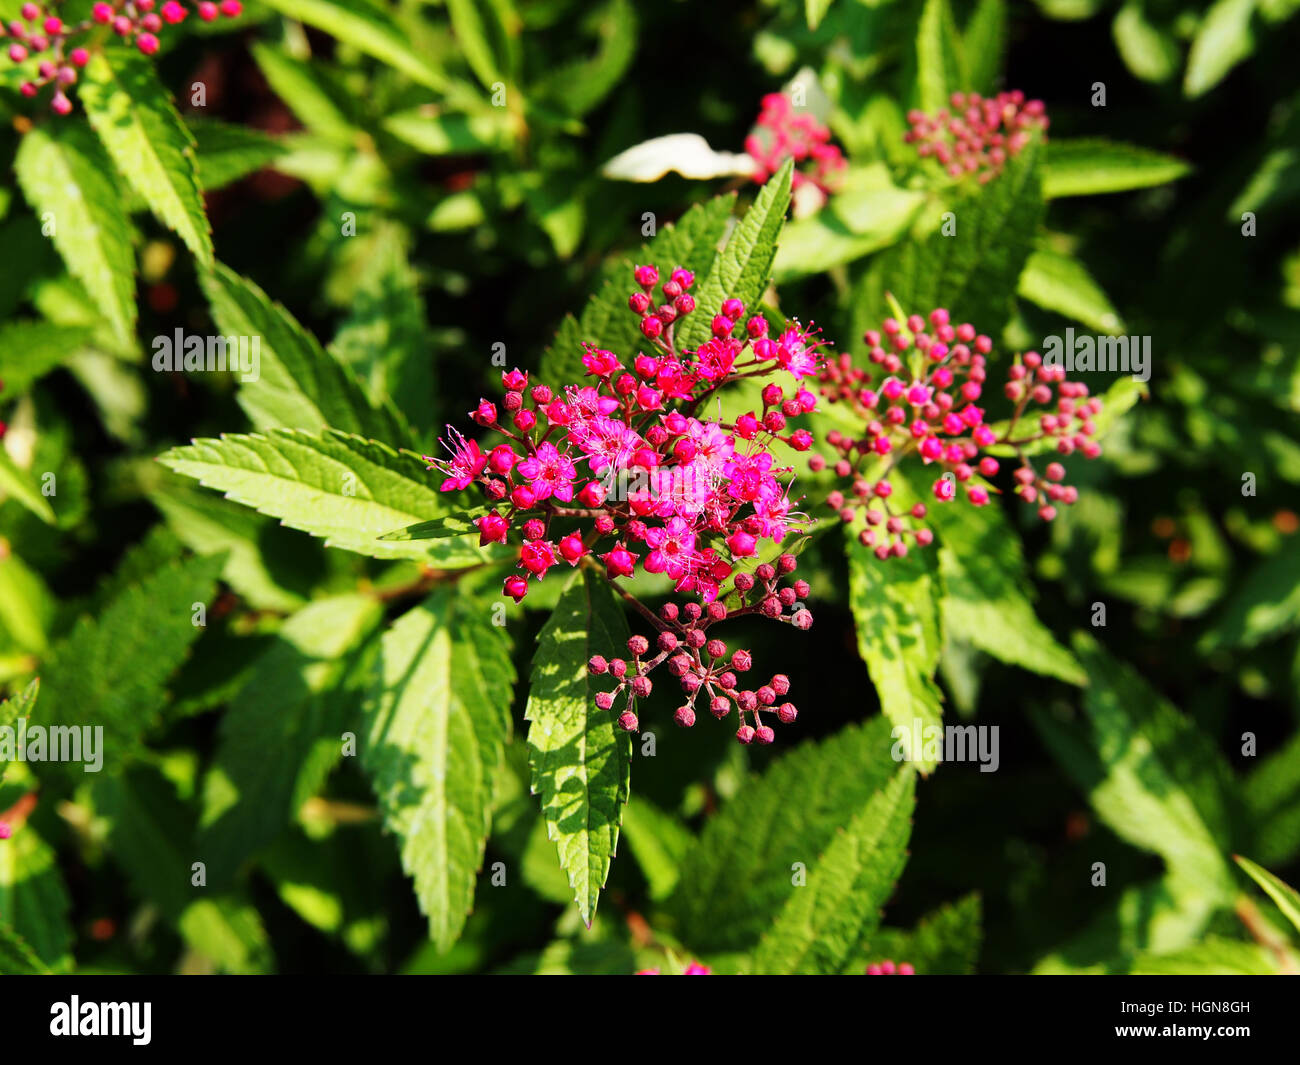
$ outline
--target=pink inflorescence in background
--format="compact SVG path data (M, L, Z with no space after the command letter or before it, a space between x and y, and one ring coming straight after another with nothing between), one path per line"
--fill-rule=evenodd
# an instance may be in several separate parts
M915 968L909 963L896 964L891 960L887 959L881 962L868 964L865 970L865 975L915 975Z
M836 179L847 164L838 146L830 143L830 130L809 112L796 110L788 97L780 92L763 96L756 130L745 139L745 150L757 163L753 180L763 183L791 157L796 161L791 182L795 188L809 181L824 193L832 192Z
M36 60L32 76L19 84L22 96L34 98L47 86L55 86L49 105L56 114L67 115L73 108L65 90L77 82L80 70L89 62L91 51L100 47L91 40L98 26L108 26L120 39L133 41L136 48L145 55L154 55L160 47L159 34L165 25L181 23L190 14L189 9L175 0L167 0L158 7L156 0L99 1L92 6L90 18L74 23L65 23L52 6L28 1L20 8L20 17L0 26L0 36L11 40L4 52L12 63L20 64ZM241 0L204 0L196 5L200 20L211 22L222 16L233 18L243 13Z
M1023 92L1017 90L986 98L977 93L954 93L951 98L951 110L943 109L932 115L919 110L911 110L907 116L910 128L903 138L908 143L915 144L919 156L934 159L955 179L974 174L983 184L998 175L1009 159L1017 155L1029 142L1035 130L1045 133L1049 123L1042 100L1025 100Z
M866 422L862 436L831 432L826 441L838 453L829 459L819 454L809 460L814 472L830 467L851 486L830 492L827 502L848 523L864 511L866 523L859 540L881 559L906 555L909 541L923 548L933 541L933 532L923 524L928 512L925 501L901 510L893 505L893 474L902 460L918 460L935 470L931 505L948 505L960 498L975 506L987 505L1002 463L986 449L1009 449L1015 454L1014 491L1046 521L1055 518L1058 506L1075 503L1078 489L1063 484L1065 469L1059 461L1049 461L1040 473L1025 448L1033 444L1036 452L1048 446L1062 457L1077 453L1091 460L1101 453L1095 420L1103 405L1082 383L1067 380L1063 366L1046 364L1037 352L1024 353L1009 366L1003 393L1011 408L1007 420L991 425L981 404L992 341L968 323L952 326L947 309L937 308L925 319L913 314L904 323L892 318L865 334L872 370L855 367L847 354L823 365L819 379L825 398L850 406Z
M781 465L772 448L778 442L798 452L812 447L812 434L789 424L816 408L816 396L802 383L820 372L822 340L795 322L774 335L762 314L747 317L741 300L724 298L710 322L710 338L689 351L674 340L679 321L696 312L691 273L679 267L662 284L657 267L640 266L628 302L648 346L626 366L615 353L586 345L582 359L586 380L552 388L515 369L502 375L506 394L499 405L483 398L470 417L500 440L483 446L452 429L442 443L449 457L425 459L444 475L443 491L479 486L491 508L476 520L481 544L518 542L517 572L505 577L503 592L518 602L553 570L596 565L614 585L641 572L665 575L687 602L668 602L656 614L624 592L655 632L630 638L625 658L594 655L589 672L613 679L613 690L598 694L597 705L611 711L618 696L627 698L617 723L628 732L638 727L635 705L653 689L649 674L663 665L687 696L674 718L682 728L694 725L697 698L719 719L738 707L740 742L772 743L774 732L759 716L768 711L784 724L795 720L794 704L783 701L790 683L782 674L753 689L742 688L737 676L752 668L748 651L734 650L707 630L730 617L756 615L805 629L812 623L806 582L795 579L796 557L776 547L808 523L789 495L791 467ZM710 399L721 385L743 378L770 379L761 391L761 407L728 420L710 410ZM758 562L765 549L774 562Z

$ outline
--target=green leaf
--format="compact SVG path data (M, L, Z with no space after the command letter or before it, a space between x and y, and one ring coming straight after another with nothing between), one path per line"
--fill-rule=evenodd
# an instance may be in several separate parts
M945 236L942 225L922 241L906 241L887 252L869 276L873 287L887 287L907 313L924 315L937 306L949 309L955 321L970 321L979 331L997 337L1009 315L1022 270L1034 246L1044 209L1039 176L1041 147L1036 141L1008 163L1002 174L951 206L956 232ZM877 319L889 313L882 291L868 291L868 302L879 311Z
M948 0L925 0L921 13L916 42L917 62L917 76L916 93L917 105L921 110L932 113L948 107L950 94L967 88L961 51L961 42Z
M221 578L257 609L291 612L303 605L305 587L297 589L286 587L278 577L281 568L273 565L291 551L298 560L302 555L300 539L292 533L274 526L270 519L190 486L187 482L169 478L168 482L150 493L149 498L167 519L168 526L187 547L199 554L210 555L225 553L226 559ZM279 556L273 553L274 548L280 548Z
M463 514L452 514L428 521L418 523L380 536L380 540L394 542L402 542L444 538L474 534L478 531L471 518Z
M331 430L319 436L291 430L273 430L266 435L228 435L218 440L202 440L164 452L157 460L177 472L224 493L226 497L281 520L283 524L324 539L327 545L382 559L406 558L448 568L472 566L499 555L453 539L433 546L421 541L381 541L383 534L428 520L431 514L446 513L445 497L433 487L422 462L406 452L396 452L382 443Z
M86 124L72 120L35 127L23 136L14 164L17 181L73 276L80 280L122 343L132 343L136 320L133 233L120 192L114 183L112 163Z
M668 906L677 921L681 940L700 952L748 951L771 925L771 915L780 911L801 889L791 882L798 865L809 868L840 831L900 769L891 754L893 742L888 721L877 715L861 726L851 724L822 742L804 742L771 765L761 776L751 776L718 813L707 821L698 840L681 862L679 885Z
M1084 692L1086 730L1073 729L1041 712L1033 716L1047 744L1089 798L1099 817L1125 842L1160 855L1173 876L1197 887L1202 898L1230 900L1233 882L1225 858L1239 816L1232 806L1231 773L1220 754L1193 723L1149 688L1130 667L1114 659L1091 640L1079 634L1074 647L1091 682Z
M1176 74L1181 61L1181 52L1173 32L1152 22L1148 17L1144 0L1126 0L1117 13L1112 24L1112 32L1117 48L1127 67L1135 76L1149 82L1159 83L1168 81Z
M19 721L30 716L39 691L40 679L35 678L20 692L0 703L0 728L10 728L17 729ZM0 782L5 777L5 761L0 758Z
M164 686L204 629L195 623L195 605L210 603L224 559L220 556L194 558L161 568L138 583L128 585L94 615L81 617L68 635L54 647L42 669L42 695L31 724L103 726L103 737L98 749L106 769L115 770L132 755L159 715L165 700Z
M633 264L630 259L620 258L605 271L603 282L584 308L580 321L570 315L563 322L555 341L543 356L540 373L543 380L550 382L581 380L586 373L581 361L583 342L625 355L639 351L644 342L639 329L639 318L628 309L627 295ZM678 266L694 272L699 286L714 261L734 205L735 195L717 197L693 206L674 224L665 225L651 242L641 248L635 264L655 265L664 279Z
M209 887L191 884L191 864L200 858L195 848L196 818L193 809L178 798L175 785L152 767L137 767L120 776L96 778L93 790L96 814L107 821L111 855L140 896L158 909L165 921L177 931L191 952L209 961L219 971L237 974L269 972L273 961L268 937L256 908L236 894L211 897Z
M386 826L402 839L402 867L413 877L421 910L429 919L429 936L440 951L448 949L460 933L473 902L477 870L481 868L490 825L493 777L503 762L504 745L509 735L514 674L506 630L491 623L488 606L445 587L401 617L383 637L375 681L366 700L362 758L384 810Z
M695 290L697 310L685 319L676 335L678 347L693 348L708 340L711 334L711 319L726 298L737 298L743 302L748 312L753 313L768 286L780 236L790 201L793 160L787 160L780 170L765 184L744 216L736 226L705 280Z
M941 610L945 634L967 643L1001 661L1076 685L1087 684L1087 677L1077 661L1039 620L1031 601L1019 539L996 503L980 507L956 503L933 505L926 516L940 539L940 568L944 590Z
M496 108L471 115L441 112L437 105L424 105L387 116L382 123L384 129L398 139L422 153L434 156L465 154L497 150L509 143L513 127L510 113L504 109Z
M277 633L275 643L258 661L248 681L222 718L215 760L204 781L203 808L196 851L206 864L210 884L229 884L243 860L274 839L288 825L303 803L315 794L343 749L342 733L359 691L350 691L348 681L363 646L380 621L381 604L371 596L345 595L315 601L292 616Z
M48 975L51 971L36 955L28 944L6 923L0 920L0 975Z
M455 37L470 68L485 88L492 89L497 82L512 82L519 60L518 36L521 25L508 0L447 0L447 7Z
M1223 605L1218 608L1216 621L1200 640L1199 649L1204 652L1226 647L1249 648L1295 627L1300 620L1300 541L1293 537L1283 540L1278 551L1255 566Z
M312 62L295 57L282 48L259 42L253 45L251 51L259 67L273 91L286 103L306 128L322 137L342 145L350 145L356 142L361 132L352 112L356 100L345 96L342 89L330 79L331 69L318 61Z
M285 15L314 27L400 71L419 84L435 90L446 89L446 79L443 73L428 63L413 47L408 33L395 22L389 11L366 0L350 0L346 6L326 0L267 0L267 5Z
M816 30L832 4L833 0L805 0L805 14L808 28L811 32Z
M911 931L883 927L870 935L859 958L846 969L846 974L861 975L868 964L888 959L911 964L918 975L966 975L974 973L981 942L981 903L979 895L972 894L953 904L943 906L924 916Z
M655 900L662 900L670 896L678 884L682 861L694 842L694 838L679 820L641 796L630 799L624 810L622 834L648 883L650 897Z
M942 647L939 608L940 582L932 570L933 563L923 552L914 551L904 557L881 561L857 540L857 530L845 526L849 566L849 602L853 614L859 652L876 689L883 713L893 725L907 759L916 763L923 774L934 770L938 761L924 757L925 730L942 726L942 696L933 679ZM922 749L914 749L918 735L922 740Z
M1096 139L1054 139L1047 145L1043 179L1043 196L1047 199L1118 192L1167 184L1188 174L1192 168L1181 160L1142 148Z
M615 713L595 706L595 693L609 687L608 679L590 676L586 663L593 654L619 653L629 637L621 603L603 578L584 567L570 584L539 634L525 718L531 723L528 735L533 793L538 794L549 837L557 844L560 862L567 873L581 917L589 927L616 851L623 806L629 795L631 744L629 736L617 727Z
M821 211L810 217L794 220L785 227L773 268L777 282L817 273L852 261L895 242L913 223L925 200L923 193L894 186L884 165L874 165L854 174Z
M83 348L94 332L90 328L78 325L64 325L46 321L11 321L0 328L0 379L4 384L4 395L10 399L23 394L39 379Z
M1300 893L1276 876L1248 859L1234 855L1234 860L1267 894L1296 929L1300 932Z
M966 66L966 83L962 88L989 94L996 88L1006 50L1008 14L1006 0L979 0L975 10L970 16L962 36L962 53Z
M915 777L911 767L904 766L853 818L831 842L809 873L807 885L796 889L757 948L753 967L758 974L836 974L860 950L862 942L878 926L880 906L887 900L904 865L914 803Z
M17 824L10 839L0 841L0 915L45 967L64 968L69 965L74 935L69 916L71 903L58 867L55 852L41 837L30 822Z
M1247 813L1247 822L1251 827L1251 851L1265 864L1279 866L1288 863L1300 850L1300 732L1297 732L1280 748L1266 759L1245 778L1242 794Z
M1266 947L1257 943L1248 943L1212 936L1195 945L1173 953L1143 953L1134 958L1128 969L1131 975L1148 976L1275 975L1280 972L1276 956Z
M1126 328L1110 301L1078 259L1041 248L1031 252L1019 281L1018 294L1041 307L1080 322L1100 333L1115 335L1123 334Z
M7 497L11 498L49 524L55 524L56 516L47 499L32 481L29 473L18 468L6 450L0 447L0 497Z
M240 375L239 402L258 429L277 427L316 430L328 427L398 444L409 441L410 431L390 402L374 404L352 372L331 355L280 305L272 302L258 286L218 263L214 271L203 275L203 282L217 326L229 337L247 338L251 350L256 340L258 354L251 381Z
M1200 96L1220 82L1232 68L1254 53L1255 41L1251 23L1258 0L1217 0L1206 13L1192 42L1184 78L1183 92L1189 97Z
M286 148L278 139L253 128L209 118L191 117L186 120L195 140L195 148L200 184L206 192L224 187L269 165L285 153Z
M205 213L195 157L195 143L146 57L132 52L115 52L111 63L102 52L94 55L86 67L79 94L89 120L117 168L160 221L180 236L202 266L211 266L213 255L210 227Z

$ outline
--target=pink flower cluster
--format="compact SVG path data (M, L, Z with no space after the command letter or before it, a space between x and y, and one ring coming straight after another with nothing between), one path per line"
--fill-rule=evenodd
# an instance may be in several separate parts
M19 84L22 96L34 99L47 84L55 87L50 106L56 114L67 115L73 108L64 90L77 82L79 69L87 64L90 54L87 47L71 44L75 38L88 38L98 25L110 26L115 34L125 39L133 39L137 48L147 56L158 52L160 43L157 35L165 24L178 24L188 16L189 10L176 0L166 0L155 12L156 0L125 0L121 4L99 1L92 6L90 19L67 25L49 6L28 1L20 9L21 18L0 27L0 36L12 38L6 54L13 63L19 64L38 54L45 57L38 63L35 77ZM211 22L222 16L237 17L242 11L242 0L203 0L196 6L199 19Z
M731 615L758 614L806 629L813 619L802 602L808 587L777 588L778 581L796 568L792 554L753 568L765 544L778 544L808 521L794 509L783 467L770 449L778 441L804 452L814 443L806 429L789 430L789 421L815 409L816 396L799 382L818 373L821 341L795 323L773 338L762 314L741 322L745 309L737 299L725 299L711 322L711 338L692 350L679 350L674 338L678 318L695 312L690 272L677 268L662 285L656 267L640 266L629 302L652 353L639 352L628 367L612 352L587 346L581 359L589 382L552 389L516 369L502 375L506 392L500 406L483 398L470 417L503 439L486 449L449 428L446 459L425 459L444 475L443 491L479 486L492 507L475 521L483 545L519 536L518 571L505 578L503 593L519 601L554 569L597 564L612 583L642 572L670 577L676 591L694 598L683 607L668 603L658 615L635 603L658 631L655 657L646 660L650 641L636 636L629 645L634 662L592 658L592 673L611 673L618 685L600 704L612 709L614 694L627 690L629 709L619 720L626 729L636 729L635 700L650 693L649 671L665 662L692 698L702 689L710 695L714 714L725 716L719 705L732 699L742 708L741 740L771 742L756 713L776 699L736 689L734 672L716 664L726 647L704 633L710 625ZM774 380L761 389L762 412L748 411L729 423L707 413L707 400L727 381L787 374L794 380L793 396ZM776 678L766 687L783 695L789 684ZM678 724L693 725L694 713L678 712ZM745 713L753 713L757 728L743 724ZM654 310L656 287L664 301Z
M911 128L904 136L904 142L915 144L920 157L935 159L953 179L975 174L979 183L985 183L998 175L1008 159L1018 154L1029 142L1034 130L1046 131L1049 123L1042 100L1025 100L1023 92L1017 90L986 99L977 93L954 93L951 97L951 110L943 109L933 116L918 110L909 111L907 118Z
M761 111L756 124L758 129L746 138L745 149L758 165L753 178L760 183L765 182L788 158L794 158L796 165L793 175L794 188L809 181L824 193L830 193L837 177L847 164L838 146L830 143L830 130L808 112L796 112L789 98L784 93L771 93L762 98Z
M712 970L706 966L696 961L692 961L683 970L682 975L712 975ZM635 975L661 975L662 971L658 967L639 970Z
M932 530L918 524L928 513L924 502L898 513L889 504L894 489L889 477L902 459L915 455L940 473L931 488L935 500L942 506L962 495L976 507L990 502L991 479L1000 473L1000 460L981 451L1000 445L1016 450L1019 465L1014 474L1014 491L1046 521L1056 517L1058 504L1074 504L1078 489L1064 485L1065 467L1053 460L1040 474L1023 448L1049 440L1061 457L1078 453L1091 460L1101 453L1095 420L1103 405L1082 383L1067 381L1063 366L1046 364L1037 352L1027 352L1011 364L1003 393L1013 406L1008 420L995 429L980 405L992 341L968 323L952 326L946 309L933 309L927 321L914 314L904 322L891 318L864 336L875 371L854 367L847 355L824 365L820 378L823 396L849 405L868 422L861 438L832 431L826 438L839 457L812 456L810 466L815 472L832 464L836 475L853 481L850 493L834 490L826 500L847 524L863 509L867 525L859 539L882 559L906 555L908 536L921 548L933 542Z
M865 971L865 975L915 975L915 968L910 963L902 963L896 966L892 960L887 959L881 962L868 964Z

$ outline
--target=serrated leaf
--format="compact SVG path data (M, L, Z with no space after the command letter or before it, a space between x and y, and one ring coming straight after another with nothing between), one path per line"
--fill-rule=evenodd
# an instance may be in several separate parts
M395 451L381 443L331 430L319 435L290 430L273 430L267 434L228 435L218 440L199 440L161 454L157 460L173 470L224 493L226 497L281 520L283 524L318 537L331 546L382 559L406 558L450 569L474 565L500 554L484 551L469 543L450 539L435 546L419 541L381 541L382 535L429 519L431 514L447 514L446 497L432 487L423 463L408 453Z
M444 538L474 534L478 531L471 518L463 514L452 514L428 521L418 523L382 535L378 539L390 542L402 542Z
M1233 806L1230 770L1210 741L1179 711L1152 691L1130 667L1115 660L1089 638L1078 635L1074 648L1090 680L1083 697L1087 729L1072 729L1043 712L1033 716L1049 747L1089 798L1098 815L1122 840L1163 857L1171 875L1198 888L1203 899L1230 900L1233 889L1225 855L1240 818Z
M9 839L0 842L0 921L9 926L27 945L40 962L51 968L63 968L69 964L74 935L69 916L71 904L53 849L44 841L30 822L17 825Z
M707 823L697 841L681 862L679 885L668 906L678 923L680 938L698 952L749 951L771 923L771 918L801 889L791 884L797 863L809 868L838 832L899 769L892 757L890 725L883 717L874 717L861 726L850 725L822 742L805 742L782 757L762 774L751 777Z
M697 309L683 321L676 335L677 345L688 350L708 340L711 334L711 320L725 299L736 298L752 313L768 286L780 236L790 201L793 161L788 159L778 172L766 182L751 206L732 232L725 247L718 255L706 279L695 290Z
M210 227L205 213L195 158L195 143L146 57L132 52L115 52L111 63L103 53L96 53L86 67L78 92L89 120L117 168L161 222L180 236L202 266L211 265L213 254Z
M949 236L939 227L923 241L908 241L887 251L870 277L881 291L868 292L870 305L879 310L876 320L890 313L883 297L886 287L908 314L926 314L935 307L947 307L955 321L969 321L981 332L997 337L1010 312L1020 276L1036 240L1044 209L1040 184L1041 145L1035 142L1010 161L999 176L952 205L956 229Z
M34 484L28 471L19 469L6 450L0 447L0 498L11 498L49 524L54 524L56 520L55 514L48 500Z
M583 342L627 356L640 350L644 342L639 330L639 318L628 309L627 292L633 264L630 259L620 258L604 272L602 282L585 307L579 320L570 315L563 320L555 341L542 358L541 377L550 383L581 380L587 374L581 360ZM734 193L713 198L688 209L677 222L665 225L649 243L640 249L635 264L655 265L664 279L679 266L694 273L699 284L714 261L735 201Z
M138 583L128 585L93 615L80 618L69 634L53 648L42 668L42 694L30 724L104 727L99 752L105 769L115 770L131 756L159 716L165 699L164 687L203 630L195 621L195 605L210 603L224 558L216 556L191 559L159 569Z
M69 119L56 125L37 126L24 135L14 162L15 174L29 204L42 221L71 274L81 282L121 342L132 343L136 320L132 229L119 191L113 183L113 165L87 125Z
M586 665L591 655L616 653L624 647L629 635L621 604L604 580L584 567L568 587L539 635L525 717L530 723L528 738L533 792L539 796L549 838L556 842L562 867L567 872L582 919L589 927L616 851L623 806L629 795L631 740L617 726L614 712L597 709L594 695L608 687L608 678L591 677Z
M956 501L932 506L926 516L941 540L940 570L943 580L942 620L945 633L967 643L1001 661L1076 685L1087 684L1087 677L1074 657L1038 619L1028 593L1028 583L1018 537L996 504L977 507Z
M0 703L0 728L10 728L17 729L19 721L30 716L39 691L39 678L35 678L20 692ZM0 757L0 782L5 777L5 760Z
M1192 168L1181 160L1142 148L1098 139L1053 139L1047 145L1043 176L1043 195L1045 199L1118 192L1167 184L1188 174Z
M914 803L915 774L905 765L878 791L831 842L809 873L806 886L796 889L755 951L754 968L758 974L834 974L840 971L878 924L880 908L890 895L904 865Z
M397 69L419 84L435 90L446 89L446 76L426 61L412 46L409 36L393 19L389 11L365 0L349 0L347 6L327 0L267 0L267 5L289 17L306 23Z
M245 858L270 842L289 824L303 802L314 795L342 751L341 732L359 694L361 683L347 684L366 640L379 625L381 604L372 596L344 595L314 601L287 620L222 718L216 757L205 779L197 854L206 863L209 883L228 884Z
M1276 876L1249 859L1234 855L1235 862L1259 885L1296 929L1300 932L1300 893Z
M884 165L874 165L852 173L824 208L811 217L796 219L786 225L772 269L777 281L823 272L835 266L854 261L891 244L902 236L914 221L925 200L923 192L895 187Z
M923 774L934 770L938 761L924 757L926 730L942 726L942 696L934 680L942 647L939 607L940 586L931 561L918 551L882 562L858 541L856 530L846 527L846 540L850 574L849 603L854 619L858 648L880 700L882 711L893 725L907 759L915 763Z
M925 0L921 13L916 41L917 63L916 99L919 108L931 114L948 107L951 94L966 88L961 42L948 0Z
M383 637L374 682L365 702L362 759L384 810L386 826L401 838L403 868L413 877L421 911L428 917L430 938L441 952L447 950L459 935L473 902L477 871L481 868L490 823L493 777L503 761L504 745L510 733L510 708L514 675L506 630L491 624L487 605L442 588L398 620Z
M1197 97L1214 87L1239 63L1252 55L1256 46L1251 23L1259 0L1217 0L1206 13L1192 42L1184 78L1183 90L1187 97Z
M974 972L982 937L980 895L972 894L955 903L943 906L927 914L910 930L881 928L869 936L861 954L845 971L850 975L861 975L868 964L888 959L912 965L918 975L967 975Z
M396 444L408 443L411 432L389 402L374 404L352 372L329 353L281 305L272 302L258 286L219 263L202 278L215 321L224 335L249 338L250 350L253 338L260 339L259 361L251 381L240 375L239 401L255 427L318 430L328 427Z
M277 578L278 572L272 561L285 559L286 547L301 557L301 541L290 532L277 528L266 517L194 488L177 478L149 493L149 498L165 517L169 527L185 545L197 553L207 555L227 553L221 578L257 609L291 612L303 605L305 588L295 589L284 586ZM282 548L278 557L272 553L275 547Z
M1040 248L1031 253L1019 281L1017 294L1041 307L1074 319L1101 333L1113 335L1123 334L1125 327L1110 301L1081 262L1071 256Z
M269 165L285 153L286 149L280 140L253 128L209 118L189 117L187 123L194 137L196 157L200 183L203 189L208 192L224 187Z

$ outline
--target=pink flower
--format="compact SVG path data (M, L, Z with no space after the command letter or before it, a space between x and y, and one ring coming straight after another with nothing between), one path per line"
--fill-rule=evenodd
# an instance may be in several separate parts
M487 463L487 459L481 452L476 441L467 441L459 431L448 425L448 430L454 440L450 445L440 437L439 441L451 455L451 460L439 460L423 455L429 469L436 469L446 475L440 491L462 490L470 485L483 470Z
M573 497L573 484L576 474L574 463L567 454L559 452L553 444L543 443L537 447L536 452L519 463L516 468L521 475L529 481L536 501L542 501L553 497L565 502L571 501Z
M647 571L653 573L666 573L671 579L680 580L688 571L690 558L695 550L696 538L689 525L682 517L672 517L663 526L649 529L646 534L646 543L650 549L643 564Z
M553 546L549 541L535 540L524 544L520 550L519 564L539 579L544 578L548 570L557 563Z

